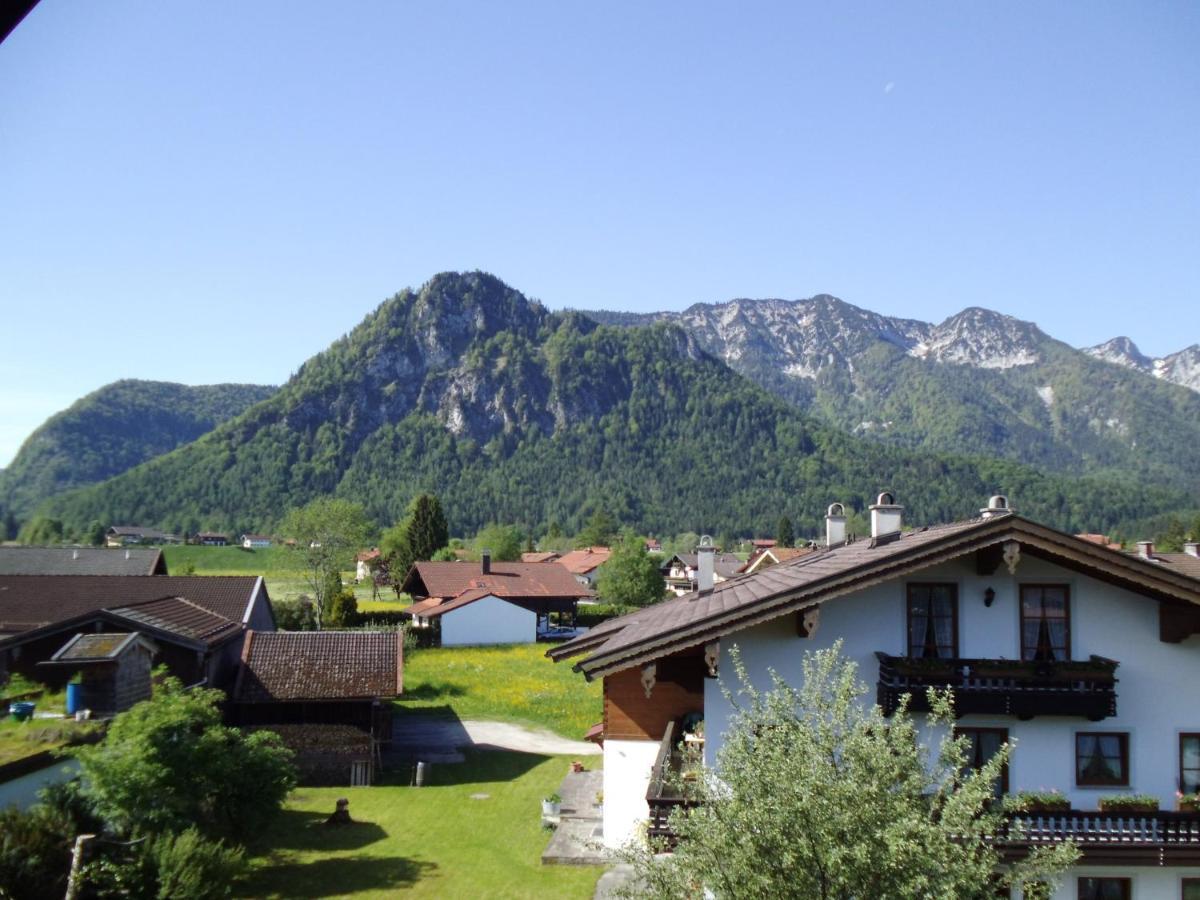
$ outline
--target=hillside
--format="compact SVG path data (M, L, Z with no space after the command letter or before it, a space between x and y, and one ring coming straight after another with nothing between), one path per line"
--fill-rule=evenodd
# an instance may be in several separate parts
M597 321L628 327L663 321L680 325L705 349L762 386L835 427L891 443L943 453L1002 456L1048 470L1138 480L1194 492L1200 460L1200 393L1189 389L1191 350L1158 361L1117 359L1095 349L1081 352L1044 334L1036 325L983 309L969 308L939 324L881 316L824 294L807 300L737 300L720 304L698 304L681 313L584 313Z
M22 520L46 498L79 487L100 482L193 440L274 393L274 387L234 384L195 386L153 381L123 380L101 387L50 418L26 439L9 467L0 473L0 508Z
M1101 530L1135 515L1180 507L1187 500L1174 492L1045 476L1015 463L935 456L856 438L818 424L706 353L683 329L668 325L639 329L604 328L577 314L552 314L488 274L439 274L418 291L406 290L387 301L346 336L309 361L273 396L191 444L98 485L50 501L46 508L77 527L94 519L135 521L179 530L267 528L289 508L328 492L362 501L380 524L397 520L411 496L422 489L439 492L459 534L495 520L575 529L598 506L624 521L654 531L769 531L784 510L803 527L814 528L826 505L836 498L858 507L884 485L895 489L916 523L972 515L988 494L1004 488L1023 511L1060 527Z

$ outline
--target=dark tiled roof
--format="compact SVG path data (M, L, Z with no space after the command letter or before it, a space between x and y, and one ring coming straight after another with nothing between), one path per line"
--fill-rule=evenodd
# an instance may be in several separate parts
M234 692L234 699L243 702L357 699L397 697L402 689L403 637L401 632L251 632L247 633L240 670Z
M79 634L52 657L56 661L72 661L114 659L119 655L124 645L134 637L134 633L105 633L101 634Z
M182 597L168 597L133 605L112 607L111 612L135 623L186 637L208 644L218 643L240 631L240 621L233 621Z
M159 571L165 572L161 550L154 548L115 549L111 548L27 547L5 546L0 548L0 575L151 575Z
M124 537L133 537L148 540L178 540L176 535L155 529L138 526L111 526L106 533Z
M1010 514L923 528L878 540L868 539L818 551L716 584L710 592L689 594L601 623L585 634L550 650L547 655L557 660L588 653L576 667L591 676L619 670L810 605L858 588L864 580L890 577L1010 539L1037 547L1040 553L1060 554L1078 568L1128 584L1135 584L1178 600L1200 604L1200 585L1191 585L1188 578L1162 577L1163 565L1130 557Z
M1152 560L1167 569L1192 578L1200 579L1200 559L1189 554L1180 552L1155 552Z
M591 595L559 562L540 563L492 562L490 574L483 574L479 562L418 562L413 568L406 579L403 589L416 597L436 597L444 599L456 597L465 591L482 588L502 598L552 598L586 597Z
M241 626L260 579L254 576L48 576L0 575L0 634L15 634L104 609L128 608L169 598L184 598L203 610Z

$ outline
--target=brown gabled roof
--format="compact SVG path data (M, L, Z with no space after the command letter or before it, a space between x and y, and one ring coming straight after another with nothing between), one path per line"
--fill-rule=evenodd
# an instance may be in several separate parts
M564 567L571 573L575 575L587 574L606 562L611 557L611 549L606 547L590 547L571 551L561 556L557 561L559 565Z
M403 653L403 632L326 631L318 632L259 632L249 631L243 648L242 663L234 689L234 700L249 703L283 701L369 699L397 697L402 691Z
M265 590L258 576L142 576L68 575L46 576L0 575L0 634L16 634L102 610L132 607L153 601L181 598L210 613L241 626L249 611L250 604L258 590Z
M1165 569L1196 579L1200 579L1200 559L1184 552L1162 552L1154 551L1152 561L1160 565ZM1136 550L1132 555L1137 555Z
M816 552L814 548L778 547L764 549L752 556L738 569L739 573L748 573L757 571L767 566L783 562Z
M547 551L543 552L523 552L521 556L521 562L526 563L541 563L554 561L560 558L560 554L553 551Z
M972 552L1016 540L1024 551L1053 558L1076 569L1166 600L1200 605L1200 583L1153 562L1128 556L1009 514L925 528L829 548L720 583L704 594L691 593L600 624L585 634L548 651L547 655L555 661L587 653L575 668L591 678L626 669L771 619L819 604L831 598Z
M481 564L477 562L420 562L415 564L405 580L402 590L417 598L434 597L444 600L456 597L468 590L484 589L501 598L566 598L590 596L590 592L576 581L567 570L557 563L534 563L492 562L489 574L483 574Z
M182 636L207 644L217 644L241 631L241 624L209 610L185 598L179 597L167 597L138 604L110 607L112 613L135 623Z
M76 548L60 547L0 546L0 575L135 575L146 576L166 573L162 552L159 548L134 548L124 549L85 547Z

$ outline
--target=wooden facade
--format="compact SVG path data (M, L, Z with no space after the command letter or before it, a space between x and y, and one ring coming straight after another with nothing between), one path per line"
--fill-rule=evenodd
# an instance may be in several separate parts
M698 650L687 655L679 654L657 660L655 667L655 681L648 698L643 684L641 668L628 669L603 677L604 704L604 739L660 741L669 723L676 722L689 713L704 713L704 680L708 670Z

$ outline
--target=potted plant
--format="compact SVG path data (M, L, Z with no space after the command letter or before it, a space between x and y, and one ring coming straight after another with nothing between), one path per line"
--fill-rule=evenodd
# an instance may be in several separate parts
M1118 794L1099 798L1098 805L1099 811L1114 813L1145 813L1159 811L1159 801L1157 797L1149 794Z
M558 817L560 813L562 799L560 793L554 792L542 800L542 815L545 817Z
M1181 792L1177 792L1177 804L1179 811L1188 812L1200 812L1200 792L1187 794Z
M1056 790L1040 790L1038 791L1021 791L1006 798L1004 804L1005 810L1010 812L1027 813L1053 813L1070 811L1070 800Z

